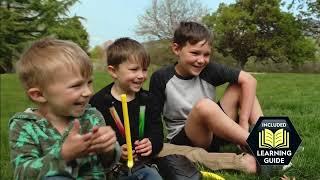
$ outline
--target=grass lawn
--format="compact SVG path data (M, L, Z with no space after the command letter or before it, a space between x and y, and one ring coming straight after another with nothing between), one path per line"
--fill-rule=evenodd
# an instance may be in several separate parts
M293 167L285 173L288 176L294 176L298 179L320 179L320 172L318 169L320 166L320 153L319 149L320 139L320 91L319 74L255 74L258 81L257 95L260 100L265 116L288 116L292 122L302 139L305 150L293 158ZM9 162L8 133L8 119L16 112L24 111L28 107L33 104L26 98L17 78L15 74L5 74L1 75L0 88L1 114L0 133L1 137L0 142L1 147L0 162L1 179L12 179L12 170ZM220 171L216 172L227 179L260 179L256 176L232 171ZM96 72L95 76L94 86L95 92L111 81L104 72ZM221 87L219 90L220 94L223 90ZM275 177L272 179L279 179L279 177Z

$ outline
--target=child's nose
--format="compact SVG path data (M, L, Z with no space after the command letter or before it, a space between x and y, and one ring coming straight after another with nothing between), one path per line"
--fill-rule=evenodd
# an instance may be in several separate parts
M88 86L85 86L83 91L82 96L87 97L87 96L91 96L93 93L92 87Z
M197 61L200 65L201 64L205 63L206 59L206 57L204 56L200 56Z
M145 73L143 71L139 71L138 74L138 78L144 78L145 77Z

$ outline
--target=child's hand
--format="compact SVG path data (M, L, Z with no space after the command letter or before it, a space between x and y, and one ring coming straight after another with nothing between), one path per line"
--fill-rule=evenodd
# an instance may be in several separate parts
M73 160L76 158L87 155L88 153L88 148L90 147L92 134L91 132L83 135L79 134L80 128L80 124L78 119L75 119L73 123L73 126L63 144L61 150L61 155L64 160L68 162L69 161Z
M102 127L94 127L92 130L92 134L91 141L92 139L91 145L89 149L90 152L101 153L106 153L114 149L115 148L116 138L115 132L113 130L110 126L104 126Z
M142 156L149 156L152 152L152 145L151 141L147 138L145 138L140 141L136 140L134 144L135 144L135 149L136 153L140 154Z
M127 144L123 144L121 147L121 159L126 160L128 159L128 157ZM132 157L133 155L133 159L136 159L136 154L134 150L132 150L132 155L133 153Z

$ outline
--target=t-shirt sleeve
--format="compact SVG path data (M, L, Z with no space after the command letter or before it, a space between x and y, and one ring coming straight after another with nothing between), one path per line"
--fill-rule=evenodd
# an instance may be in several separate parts
M205 69L204 69L200 75L200 77L211 84L215 86L218 86L223 84L227 82L232 84L238 82L238 79L240 71L239 69L232 68L225 65L220 64L213 62L214 63L209 63Z

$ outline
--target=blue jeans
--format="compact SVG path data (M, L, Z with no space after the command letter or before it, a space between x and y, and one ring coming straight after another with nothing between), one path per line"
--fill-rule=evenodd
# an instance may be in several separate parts
M129 176L126 174L120 174L119 176L119 180L162 180L162 178L158 172L155 168L152 168L148 166L143 166L145 167L140 168L132 173L131 176Z

